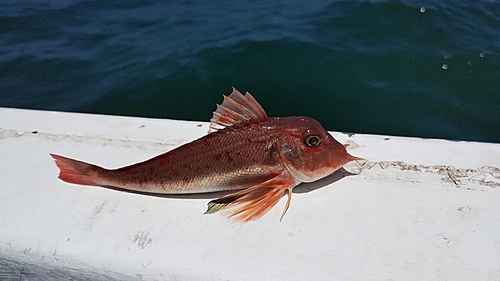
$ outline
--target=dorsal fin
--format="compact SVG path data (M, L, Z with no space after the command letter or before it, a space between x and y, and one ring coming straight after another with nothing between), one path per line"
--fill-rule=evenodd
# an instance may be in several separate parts
M233 127L235 126L240 127L248 124L260 122L268 120L267 115L259 103L255 100L251 94L247 92L245 95L241 94L238 90L233 87L233 91L229 96L225 96L222 104L218 105L216 110L213 114L208 133L212 133L223 129L227 127Z

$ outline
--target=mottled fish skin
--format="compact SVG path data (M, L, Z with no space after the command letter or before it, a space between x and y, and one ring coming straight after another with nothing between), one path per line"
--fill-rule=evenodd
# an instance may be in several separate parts
M211 121L209 134L177 148L143 162L113 170L105 169L94 165L53 154L52 155L61 171L59 176L62 180L70 183L120 188L142 192L172 194L200 193L233 190L239 191L209 202L207 213L213 213L223 209L228 209L228 215L242 221L246 221L258 219L273 207L284 194L288 193L288 200L282 218L290 203L292 188L303 182L312 182L328 175L351 161L361 159L348 154L344 146L335 140L316 120L306 117L269 118L261 107L249 93L243 95L234 88L232 94L224 99L223 103L218 106Z
M216 191L242 189L253 186L267 179L273 174L286 172L286 168L277 156L275 147L279 136L279 132L275 132L276 137L271 135L267 128L274 126L271 120L256 124L251 124L247 127L230 129L209 134L201 138L144 162L114 170L101 170L99 176L102 180L101 184L135 190L158 193L200 193Z

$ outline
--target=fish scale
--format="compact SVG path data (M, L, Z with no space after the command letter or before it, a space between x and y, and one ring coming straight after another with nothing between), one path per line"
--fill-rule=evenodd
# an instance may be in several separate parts
M253 139L246 130L236 129L232 132L221 133L217 132L191 142L189 147L182 146L144 162L114 170L100 170L101 185L116 186L133 190L157 193L195 193L226 190L241 189L247 187L249 183L253 183L252 177L260 179L269 173L267 166L284 166L271 158L269 147L272 146L273 139L269 138L261 141L257 138ZM260 128L261 134L265 133L264 128Z

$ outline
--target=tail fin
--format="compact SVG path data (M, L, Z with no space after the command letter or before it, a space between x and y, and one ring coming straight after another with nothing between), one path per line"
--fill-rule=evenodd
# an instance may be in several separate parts
M98 182L98 171L103 169L103 168L90 164L80 161L68 158L58 155L54 154L50 154L55 160L57 165L60 170L59 178L66 182L75 184L96 186L100 185Z

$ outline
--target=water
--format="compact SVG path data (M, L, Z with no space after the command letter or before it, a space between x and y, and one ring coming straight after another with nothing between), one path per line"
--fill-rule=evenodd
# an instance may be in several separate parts
M317 119L329 130L337 131L494 142L500 142L500 4L486 1L282 1L135 1L62 1L58 0L20 1L2 1L0 7L0 106L51 110L208 121L216 104L221 102L223 93L230 94L232 86L252 93L271 116L305 115Z

